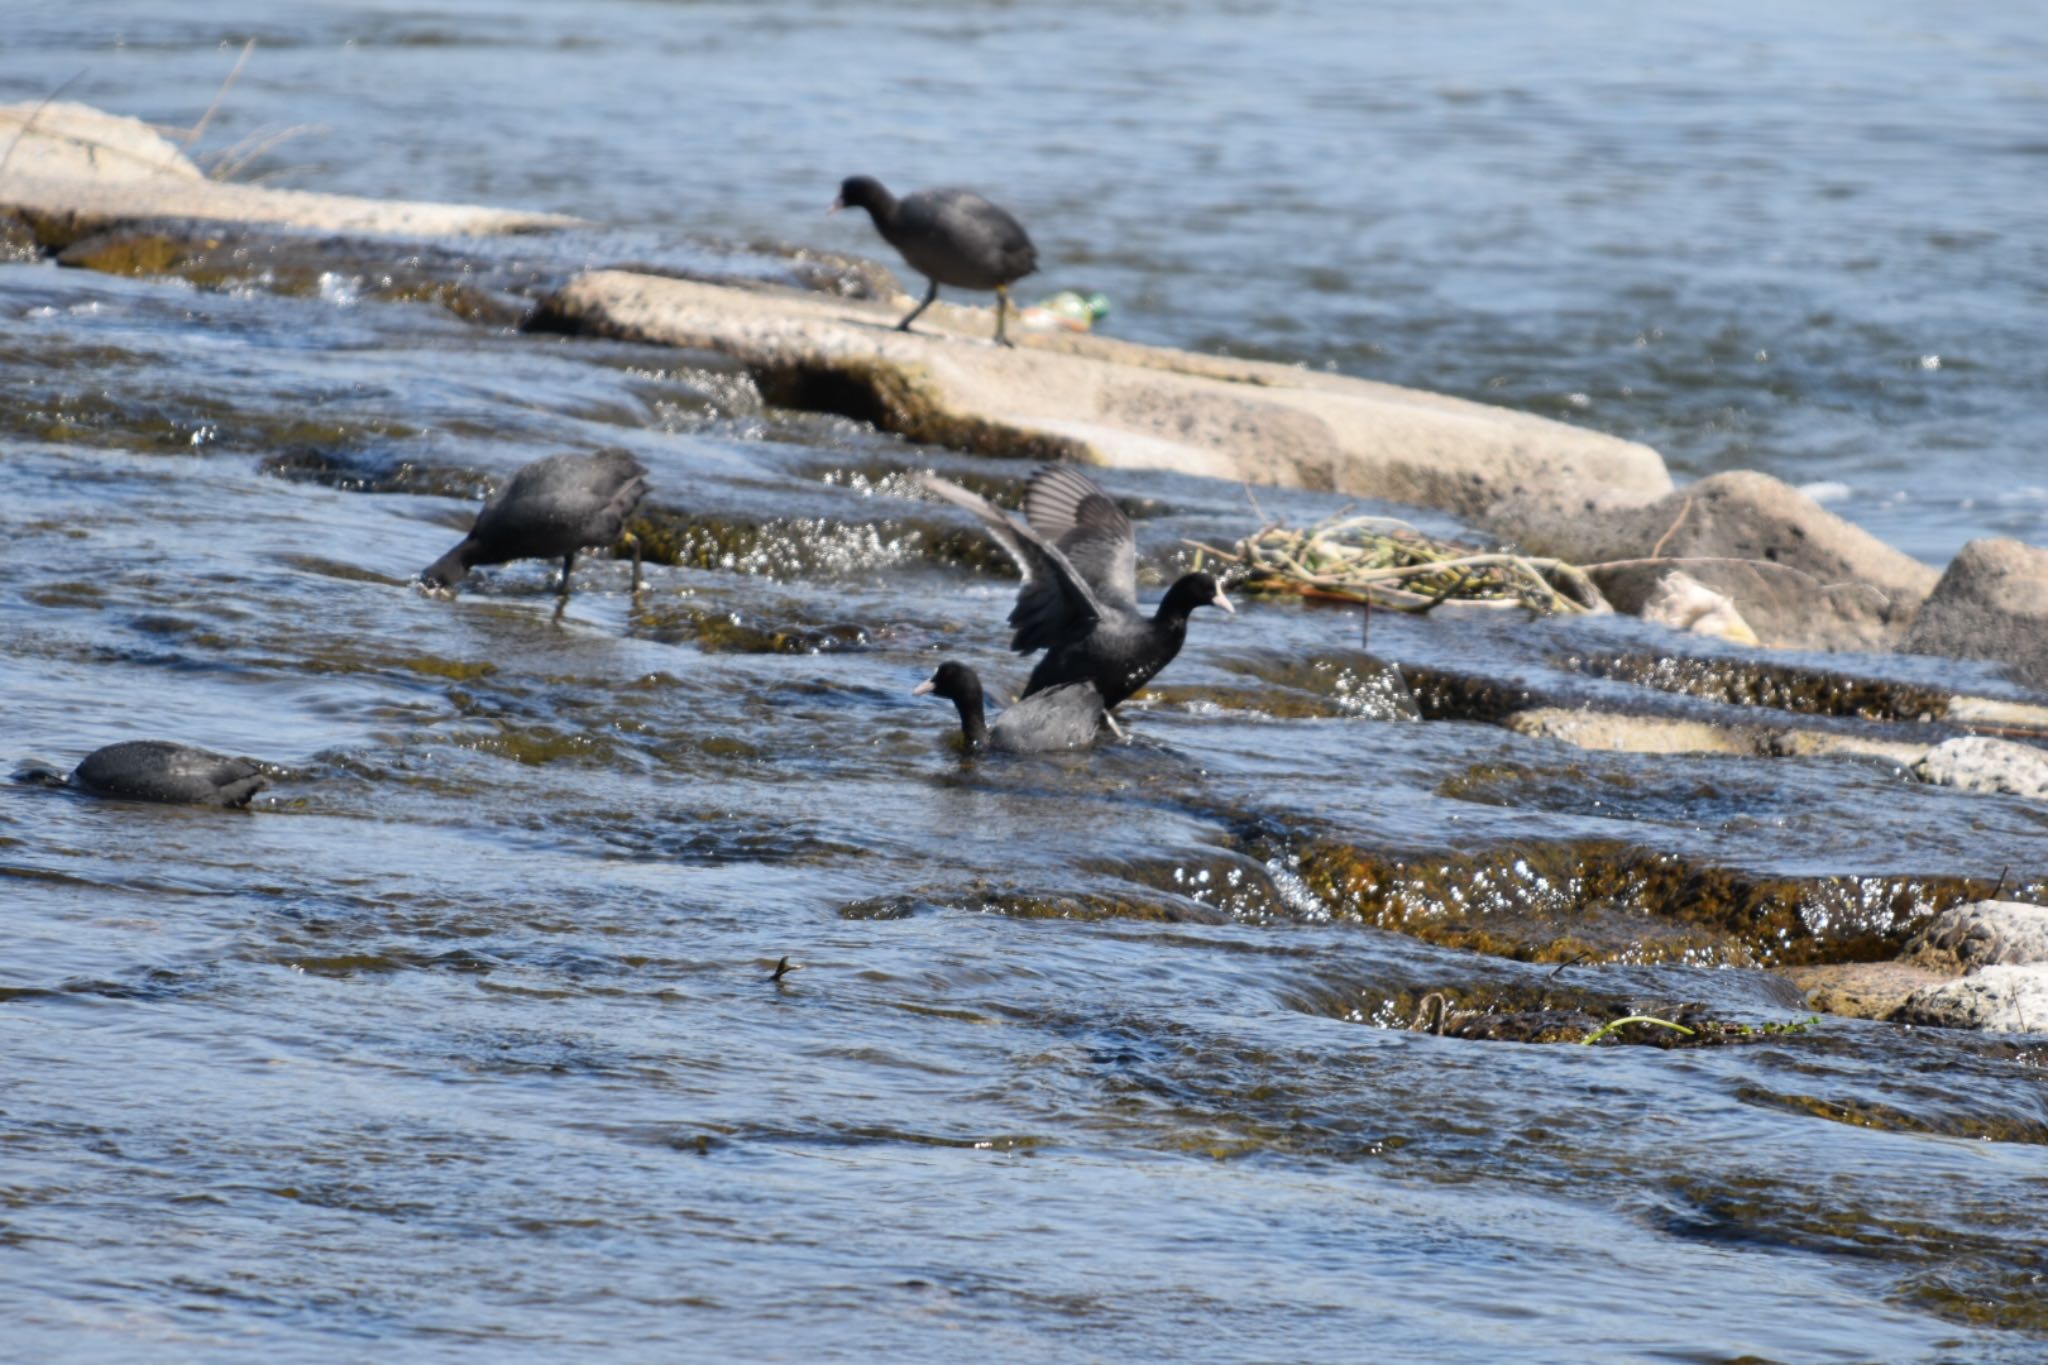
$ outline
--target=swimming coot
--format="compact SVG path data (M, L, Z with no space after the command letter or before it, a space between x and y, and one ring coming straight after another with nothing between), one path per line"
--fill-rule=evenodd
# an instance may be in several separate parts
M1179 577L1150 617L1137 607L1135 533L1127 517L1090 478L1064 466L1046 466L1030 479L1025 498L1028 526L1016 522L980 496L933 474L923 481L933 494L975 513L1018 564L1026 579L1008 621L1016 628L1010 646L1019 653L1047 650L1029 678L1024 697L1073 682L1093 682L1107 707L1119 705L1175 657L1184 643L1190 612L1204 604L1235 611L1210 574L1196 572Z
M845 179L832 208L857 207L866 209L878 231L930 285L924 299L896 325L903 332L937 297L940 284L975 290L993 290L999 299L995 341L1008 347L1005 326L1009 285L1037 269L1037 252L1022 226L1008 213L972 191L955 188L920 190L898 200L878 181L865 175Z
M569 599L574 558L580 549L611 546L624 536L624 525L648 490L645 467L627 452L611 450L590 454L557 454L524 465L479 515L464 540L420 574L428 588L453 590L472 568L526 558L562 558L562 581L555 615L559 618ZM629 536L634 552L633 585L638 591L641 566L639 540Z
M960 717L962 731L969 747L1012 752L1041 752L1082 748L1093 743L1106 717L1101 695L1091 683L1074 683L1044 690L1004 710L991 727L986 720L982 685L975 671L968 665L952 661L942 663L932 677L912 690L914 695L932 694L953 701Z
M79 764L71 776L71 784L95 795L123 799L233 807L243 807L267 783L260 766L250 759L231 757L165 741L145 740L120 742L94 751Z

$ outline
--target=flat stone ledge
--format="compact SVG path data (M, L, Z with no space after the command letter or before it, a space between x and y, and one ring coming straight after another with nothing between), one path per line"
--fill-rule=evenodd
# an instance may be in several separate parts
M1645 446L1527 414L1415 390L1273 364L1190 353L1091 336L1017 333L1015 349L994 346L992 311L934 307L910 334L894 330L896 307L766 287L745 289L617 271L580 275L548 302L540 326L729 353L757 374L772 402L846 413L915 439L991 454L1064 459L1108 467L1158 469L1369 496L1467 514L1493 501L1513 481L1532 481L1591 494L1618 488L1652 499L1672 487L1661 457Z
M348 196L176 178L108 182L14 175L0 176L0 212L13 213L29 223L45 249L61 249L89 235L121 225L161 221L229 222L341 233L413 237L472 236L553 230L577 225L580 220L558 215L426 202L368 200Z

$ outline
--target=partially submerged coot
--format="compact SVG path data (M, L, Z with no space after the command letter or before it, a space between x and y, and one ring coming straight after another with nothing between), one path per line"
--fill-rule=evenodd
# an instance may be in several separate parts
M940 285L995 292L999 301L995 341L1008 347L1005 324L1009 285L1037 269L1037 252L1021 224L1008 213L972 191L952 187L919 191L898 199L873 177L857 176L844 180L832 208L857 207L866 209L878 231L930 285L924 299L896 325L903 332L936 299Z
M1190 612L1204 604L1235 612L1215 580L1206 573L1190 573L1175 581L1152 616L1141 614L1136 603L1136 535L1128 518L1092 480L1070 468L1048 465L1032 477L1026 490L1027 525L1017 523L981 496L933 474L923 480L932 493L978 515L1019 566L1026 578L1008 620L1016 628L1010 645L1019 654L1047 650L1029 678L1024 697L1075 682L1093 682L1107 708L1119 705L1175 657L1184 643Z
M248 758L231 757L167 741L141 740L116 743L94 751L79 764L70 777L70 785L95 795L123 799L243 808L268 782L259 765Z
M1039 692L1004 710L991 727L986 720L983 689L976 672L968 665L950 660L941 664L932 677L912 690L914 695L934 695L954 701L968 748L1017 752L1041 752L1082 748L1092 744L1107 718L1101 695L1091 683L1074 683Z
M625 534L625 524L647 492L646 469L629 453L613 450L589 454L557 454L524 465L480 514L465 539L420 574L427 588L453 590L473 567L527 558L562 558L562 581L555 614L559 619L569 600L574 559L580 549L612 546ZM633 550L633 582L636 592L640 584L641 560L638 539L630 537Z

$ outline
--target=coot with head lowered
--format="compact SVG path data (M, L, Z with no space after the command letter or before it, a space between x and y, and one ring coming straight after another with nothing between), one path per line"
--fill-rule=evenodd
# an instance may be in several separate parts
M1007 346L1005 322L1009 285L1037 269L1037 251L1018 220L977 193L953 187L914 192L899 200L873 177L857 176L844 180L832 208L855 207L866 209L878 231L930 285L924 299L896 325L903 332L936 299L940 285L995 292L999 301L995 341Z
M591 454L556 454L520 467L500 494L483 509L465 539L420 574L427 588L453 589L474 566L498 564L524 558L562 558L562 581L555 615L559 618L569 599L574 558L580 549L611 546L621 538L626 522L647 492L646 469L630 453L611 449ZM634 539L633 583L637 591L640 580L640 551Z
M89 754L69 776L68 786L97 796L129 800L242 808L268 783L261 765L250 759L225 755L172 742L157 740L131 740L108 745ZM62 774L37 766L19 774L23 779L53 785L67 785Z
M1016 752L1043 752L1083 748L1093 743L1106 718L1102 697L1091 683L1073 683L1039 692L1004 710L992 726L987 722L983 690L977 673L969 666L952 660L942 663L931 678L913 689L914 696L930 694L954 701L968 748Z
M1008 621L1015 627L1011 645L1019 654L1047 650L1029 678L1024 697L1072 682L1093 682L1107 707L1119 705L1175 657L1185 641L1189 614L1197 607L1208 605L1235 612L1215 580L1206 573L1190 573L1173 583L1156 611L1147 617L1136 605L1136 534L1127 516L1092 480L1068 467L1047 465L1029 480L1025 501L1028 524L1017 523L981 496L933 474L923 481L933 494L975 513L1018 564L1026 579Z

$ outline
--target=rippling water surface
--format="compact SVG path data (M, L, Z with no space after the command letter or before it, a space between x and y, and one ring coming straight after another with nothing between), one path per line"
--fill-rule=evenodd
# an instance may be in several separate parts
M1408 700L1432 676L1645 705L1589 662L1669 648L1634 623L1350 615L1260 602L1200 617L1134 739L1088 758L965 761L948 743L950 712L906 695L943 656L974 661L1000 687L1024 670L1001 650L1010 584L958 519L910 496L904 471L936 466L1005 495L1022 472L766 405L743 372L702 356L524 334L373 296L375 279L339 268L308 294L0 265L0 691L9 759L69 764L97 745L142 734L256 754L279 776L247 816L0 787L0 1305L31 1358L451 1354L468 1344L672 1359L678 1350L743 1357L2038 1359L2048 1139L2039 1039L1960 1038L1832 1019L1741 1047L1514 1046L1405 1028L1430 995L1587 1008L1661 1000L1761 1027L1803 1020L1798 992L1744 964L1701 925L1773 924L1743 962L1856 954L1938 900L2048 876L2048 822L2038 807L1906 784L1895 769L1855 759L1612 758L1527 739ZM1993 531L2041 536L2042 112L2036 6L1947 15L1940 29L1906 8L1725 6L1654 24L1633 10L1342 6L31 6L0 53L0 97L67 95L167 121L195 120L247 35L261 40L203 147L304 124L248 169L276 182L576 210L605 230L477 246L479 277L506 291L619 258L776 275L778 243L867 250L860 227L817 216L843 172L1003 186L1054 262L1046 284L1105 288L1121 334L1339 367L1489 397L1652 440L1684 471L1754 466L1843 486L1850 514L1931 559ZM675 562L636 606L625 565L592 555L559 627L546 565L482 572L455 604L406 583L461 533L474 497L521 462L561 449L620 445L649 466ZM1234 485L1120 474L1152 594L1185 560L1255 524ZM1915 660L1855 664L1901 687L2009 690L1991 673ZM1333 512L1318 496L1260 495L1268 512ZM1384 904L1329 869L1405 887Z

